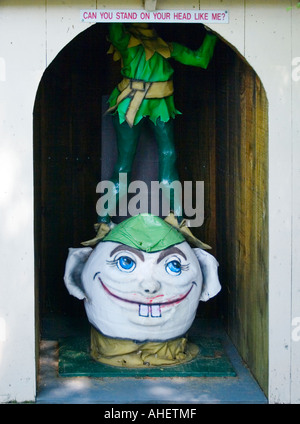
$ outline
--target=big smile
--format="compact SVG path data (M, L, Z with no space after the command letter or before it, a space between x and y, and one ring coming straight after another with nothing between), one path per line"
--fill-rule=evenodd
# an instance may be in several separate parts
M161 317L161 307L169 306L173 305L178 304L184 300L189 294L195 284L197 283L193 282L189 290L185 294L181 295L176 299L165 302L158 303L150 302L140 302L123 298L117 295L110 291L100 278L98 275L98 279L105 291L111 296L123 302L139 305L139 315L145 317L149 317L150 315L155 318L157 317Z

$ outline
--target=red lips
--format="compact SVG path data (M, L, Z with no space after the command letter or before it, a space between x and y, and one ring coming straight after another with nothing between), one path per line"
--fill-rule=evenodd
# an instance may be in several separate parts
M117 299L125 302L134 304L143 305L153 306L156 305L161 306L165 306L175 304L180 302L186 298L192 290L193 286L195 283L193 282L191 287L190 288L185 294L180 296L174 300L159 303L147 302L140 302L132 300L122 298L115 294L110 291L105 285L100 278L99 276L98 279L102 285L104 289L108 294Z

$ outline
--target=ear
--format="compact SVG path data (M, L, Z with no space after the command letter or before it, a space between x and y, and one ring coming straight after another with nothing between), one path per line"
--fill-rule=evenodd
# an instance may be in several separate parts
M221 287L218 276L218 263L216 259L212 255L205 251L199 248L194 248L193 250L197 257L200 264L201 269L203 276L203 284L202 291L200 297L200 301L206 301L215 296L221 289Z
M64 279L65 285L68 290L70 294L76 297L81 300L86 297L83 289L81 277L82 271L85 264L93 249L90 246L85 248L70 248L66 263L65 270Z

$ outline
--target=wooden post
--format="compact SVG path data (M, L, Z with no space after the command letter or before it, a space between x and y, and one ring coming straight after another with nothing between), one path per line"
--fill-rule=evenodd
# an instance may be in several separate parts
M157 0L144 0L144 6L145 10L149 11L153 11L156 10L156 6Z

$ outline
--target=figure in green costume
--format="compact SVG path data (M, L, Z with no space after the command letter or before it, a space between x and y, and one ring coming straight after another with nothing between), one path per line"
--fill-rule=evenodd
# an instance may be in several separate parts
M176 154L174 144L173 118L180 113L174 106L172 75L174 71L168 60L172 58L186 65L196 66L206 69L212 57L217 38L212 32L207 33L201 46L196 50L192 50L176 42L167 43L158 36L154 29L149 28L147 24L135 24L125 25L121 23L110 23L109 36L111 44L110 53L114 53L114 60L121 60L121 72L123 79L113 91L109 99L109 112L113 114L113 123L117 137L118 157L111 180L115 187L115 195L118 201L120 192L126 188L120 186L119 173L126 173L128 183L130 179L130 175L138 141L145 119L149 120L157 142L159 155L159 183L168 190L173 181L179 180L176 164ZM174 204L174 195L171 191L170 208L180 222L182 216L181 205ZM109 210L98 211L98 223L110 223Z

